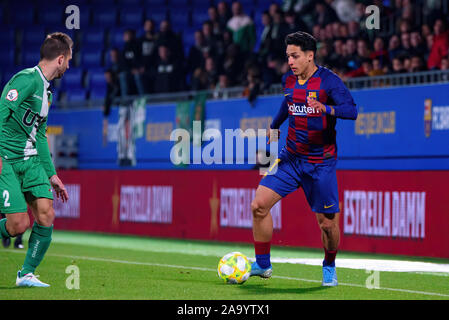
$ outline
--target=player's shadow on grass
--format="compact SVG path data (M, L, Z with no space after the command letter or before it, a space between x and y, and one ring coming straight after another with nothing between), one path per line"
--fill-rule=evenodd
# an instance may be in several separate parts
M284 288L276 288L270 287L264 284L245 284L238 287L242 290L246 290L252 293L263 294L301 294L306 294L328 289L331 287L326 287L319 285L308 287Z

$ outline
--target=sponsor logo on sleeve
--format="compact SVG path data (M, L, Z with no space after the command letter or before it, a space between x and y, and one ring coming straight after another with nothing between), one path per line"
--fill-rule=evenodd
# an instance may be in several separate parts
M9 101L16 101L18 98L18 91L16 89L12 89L7 93L6 98Z

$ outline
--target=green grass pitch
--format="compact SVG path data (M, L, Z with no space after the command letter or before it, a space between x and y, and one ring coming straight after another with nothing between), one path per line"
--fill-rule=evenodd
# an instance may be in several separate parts
M256 277L251 278L242 285L226 285L217 277L217 266L220 257L229 252L239 251L251 258L255 256L252 245L233 243L210 243L199 241L191 241L108 235L101 234L55 231L52 244L44 260L36 272L42 281L50 284L51 288L16 288L15 283L16 273L22 265L26 250L21 250L0 248L0 300L39 299L75 300L95 299L108 300L113 299L202 300L294 300L312 299L317 300L342 299L396 300L413 299L449 299L449 274L438 274L403 272L379 272L379 289L367 289L366 284L368 273L364 270L337 268L339 287L325 288L321 286L321 267L287 263L273 263L273 277L267 280ZM324 255L321 250L273 247L271 256L304 258L320 258ZM405 257L383 256L340 252L337 258L386 259L405 260ZM68 289L75 284L70 267L74 265L79 269L79 288ZM448 264L449 260L439 259L408 258L408 260L434 262ZM29 232L24 237L26 245Z

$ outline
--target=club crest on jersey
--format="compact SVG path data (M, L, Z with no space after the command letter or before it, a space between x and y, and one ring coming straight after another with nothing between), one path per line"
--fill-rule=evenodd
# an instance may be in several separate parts
M289 104L288 107L289 112L291 115L298 116L305 116L309 114L317 114L320 112L314 108L306 106L305 104Z
M317 94L317 92L315 91L310 91L309 90L308 95L309 98L317 100L318 99Z
M6 95L6 99L9 101L16 101L18 98L18 91L15 89L11 89Z

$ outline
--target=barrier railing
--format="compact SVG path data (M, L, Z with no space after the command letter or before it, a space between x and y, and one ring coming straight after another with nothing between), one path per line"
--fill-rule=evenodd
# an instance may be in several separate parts
M409 73L391 74L379 76L360 77L345 79L345 83L350 90L373 88L380 88L415 85L445 83L449 83L449 70L436 70L434 71L428 71ZM214 90L194 91L188 91L168 93L153 94L145 95L149 104L154 104L189 100L195 95L199 93L206 93L208 100L223 100L235 98L240 98L244 97L245 87L233 87ZM97 108L103 106L104 99L91 100L78 102L69 102L63 101L59 102L60 108ZM281 94L283 89L281 84L274 84L262 93L263 96ZM130 103L139 96L126 96L124 97L117 97L114 101L114 105L125 105Z

